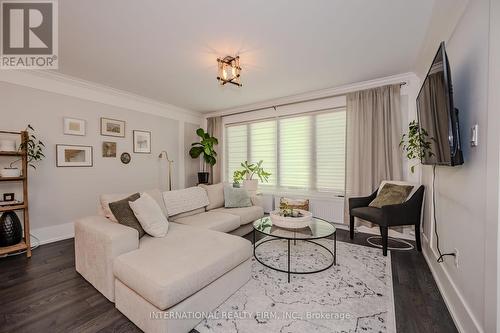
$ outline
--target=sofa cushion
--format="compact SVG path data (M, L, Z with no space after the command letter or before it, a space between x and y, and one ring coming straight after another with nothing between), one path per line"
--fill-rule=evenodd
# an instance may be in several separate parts
M223 213L235 215L240 217L240 221L241 225L244 225L253 222L258 219L264 216L264 211L262 207L258 206L249 206L251 207L235 208L219 208L211 211L216 212L223 212Z
M197 186L199 186L206 190L210 204L206 207L207 210L211 210L217 208L223 207L224 205L224 185L223 183L219 183L217 184L211 185L201 184Z
M206 211L204 206L196 209L181 213L175 215L169 216L169 220L171 221L175 221L180 218L186 217L202 213Z
M183 225L176 223L171 223L167 234L164 238L143 237L140 241L139 249L123 254L114 260L113 265L115 277L155 306L161 310L165 310L187 298L247 260L252 257L252 247L250 242L240 237L214 231Z
M210 212L205 212L195 215L176 219L175 222L187 225L224 232L230 232L240 227L240 217L235 215L220 212L208 211Z
M362 219L367 221L376 222L379 224L383 222L382 217L382 209L374 207L359 207L357 208L351 209L351 215Z

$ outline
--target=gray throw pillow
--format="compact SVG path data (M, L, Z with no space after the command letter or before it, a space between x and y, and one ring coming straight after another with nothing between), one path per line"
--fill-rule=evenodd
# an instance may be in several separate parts
M400 204L406 201L407 197L411 192L414 186L406 185L399 185L388 183L386 183L382 188L377 196L369 205L371 207L381 208L383 206L395 204Z
M234 188L230 186L224 186L224 199L225 203L224 208L237 208L248 207L252 206L251 199L246 189L242 188Z
M139 238L143 237L146 233L140 224L129 204L129 201L135 201L140 198L140 193L136 193L126 198L109 204L110 209L117 220L120 224L136 229L139 233Z

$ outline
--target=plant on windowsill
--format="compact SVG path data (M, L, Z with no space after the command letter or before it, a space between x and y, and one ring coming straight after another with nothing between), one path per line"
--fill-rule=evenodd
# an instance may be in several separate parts
M46 157L43 152L43 150L45 147L44 143L37 138L34 134L34 129L29 123L26 129L28 133L28 137L27 141L23 142L19 145L18 152L24 151L25 149L27 153L28 165L34 169L36 169L37 164ZM9 167L3 168L0 172L1 177L21 177L21 170L17 167L14 166L23 159L19 158L10 163Z
M236 170L233 175L233 181L238 187L242 182L244 187L247 191L251 191L256 192L258 185L259 178L261 182L268 182L271 174L263 169L262 165L264 160L261 160L257 163L248 163L248 161L241 163L242 170ZM253 179L254 175L258 177L258 179Z
M432 142L430 141L435 141L435 139L429 136L428 132L423 128L421 128L416 120L409 123L408 129L408 133L403 134L399 145L402 149L406 156L410 161L417 159L420 161L416 164L411 165L410 170L414 174L415 167L419 164L421 160L427 156L429 158L435 155L432 151Z
M209 173L206 169L206 164L207 164L213 167L216 163L216 158L217 154L214 146L218 144L218 139L205 132L201 127L196 130L196 134L202 139L198 142L192 143L192 147L189 152L191 158L196 159L203 155L203 159L205 163L202 163L202 171L198 172L198 182L201 184L207 184L209 181Z

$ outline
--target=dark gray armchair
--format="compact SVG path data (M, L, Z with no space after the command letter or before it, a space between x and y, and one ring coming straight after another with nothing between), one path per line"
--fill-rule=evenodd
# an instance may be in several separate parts
M354 216L375 224L379 225L382 238L383 255L387 256L388 231L388 227L410 225L415 225L415 234L417 251L421 251L420 227L421 219L421 211L424 193L424 187L422 184L411 197L407 199L404 203L391 205L382 206L382 208L370 207L368 205L377 195L378 189L373 192L370 196L365 197L349 198L350 230L350 238L354 239Z

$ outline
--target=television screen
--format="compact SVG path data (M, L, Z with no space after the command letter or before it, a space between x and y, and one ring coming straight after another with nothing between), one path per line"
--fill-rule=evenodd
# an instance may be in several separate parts
M423 164L440 165L456 165L463 164L463 159L460 147L460 140L458 120L458 111L454 109L453 101L450 68L446 54L444 42L442 42L435 57L417 98L417 110L420 128L422 132L428 133L428 140L431 144L432 157L426 154L422 161Z

